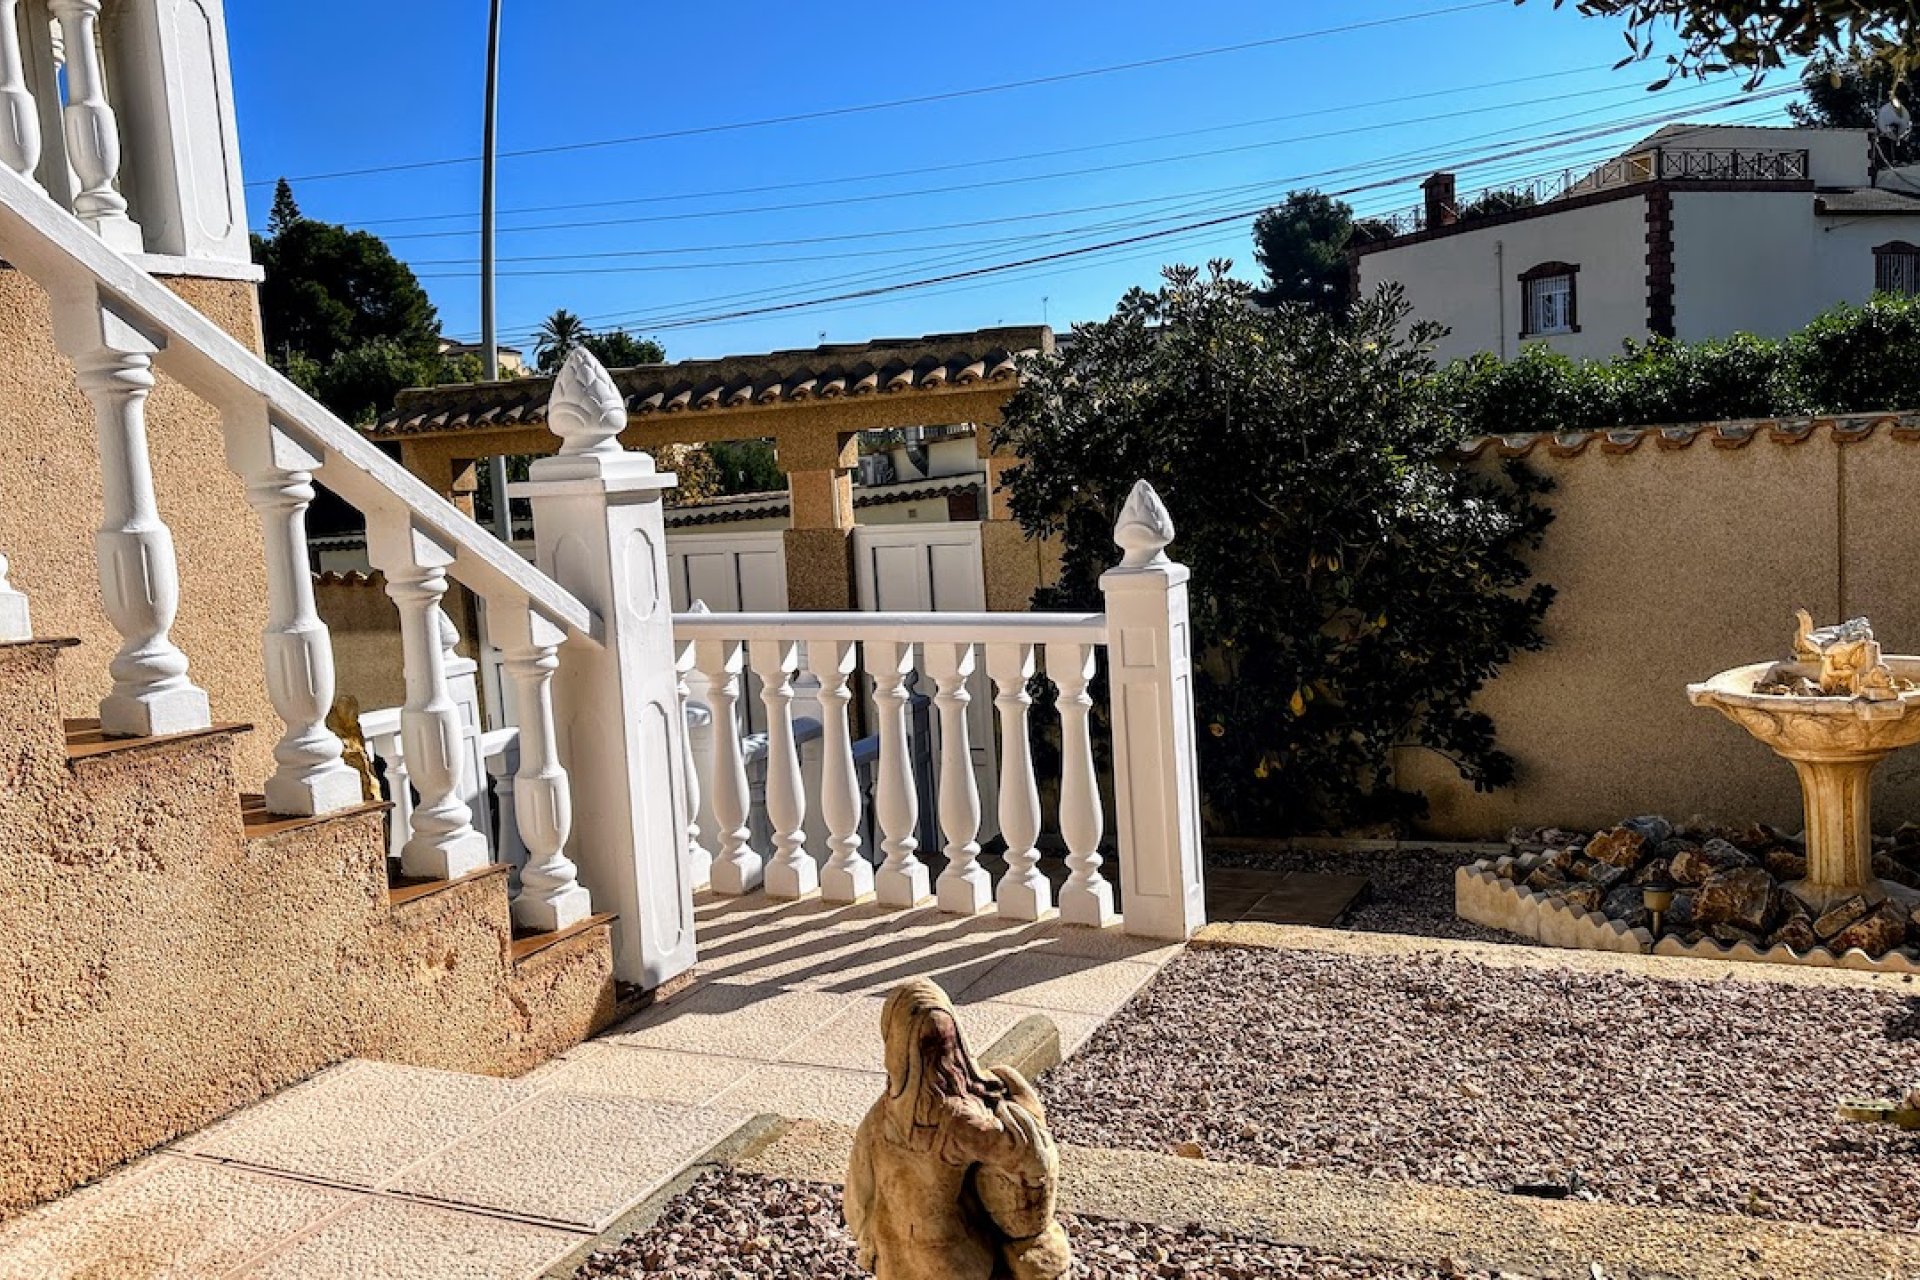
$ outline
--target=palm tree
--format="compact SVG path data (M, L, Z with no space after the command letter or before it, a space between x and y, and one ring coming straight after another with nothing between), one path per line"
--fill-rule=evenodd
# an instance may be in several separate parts
M544 372L551 372L558 368L572 350L581 345L589 335L589 330L579 316L561 307L545 320L537 332L535 348L537 367Z

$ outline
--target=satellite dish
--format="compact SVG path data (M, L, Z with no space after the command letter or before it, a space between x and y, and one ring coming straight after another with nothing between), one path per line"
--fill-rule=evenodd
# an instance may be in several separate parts
M1877 132L1883 137L1895 141L1905 141L1913 132L1913 118L1909 110L1897 101L1889 101L1879 109L1876 119Z

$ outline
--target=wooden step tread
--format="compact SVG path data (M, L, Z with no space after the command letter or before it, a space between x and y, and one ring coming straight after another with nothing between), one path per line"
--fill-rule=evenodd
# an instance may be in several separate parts
M566 928L555 931L521 933L517 930L511 945L511 959L514 964L519 964L542 951L569 939L609 923L616 918L610 914L596 914Z
M79 647L82 642L76 637L33 637L26 639L0 641L0 650L24 649L33 648L62 649Z
M242 723L223 723L183 733L145 737L111 737L104 734L97 719L72 719L64 721L68 759L72 761L99 757L117 753L223 735L234 735L252 732L253 726Z
M383 810L389 807L385 801L368 802L319 816L295 816L274 814L267 810L265 795L241 793L240 807L245 837L249 839L264 839L315 826L335 820Z
M398 906L494 875L506 875L510 869L504 864L491 864L456 879L429 879L401 876L394 879L388 890L389 906Z

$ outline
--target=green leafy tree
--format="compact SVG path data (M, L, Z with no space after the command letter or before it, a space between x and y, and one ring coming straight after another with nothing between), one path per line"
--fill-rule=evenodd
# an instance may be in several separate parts
M644 365L665 363L667 357L663 346L655 340L639 338L621 329L586 334L580 343L591 351L607 368L627 368Z
M1290 192L1284 203L1259 213L1254 224L1254 254L1265 275L1264 285L1254 296L1264 306L1297 301L1325 314L1344 314L1352 300L1348 248L1390 234L1383 224L1371 221L1355 222L1351 205L1318 191Z
M1912 67L1920 50L1920 6L1907 0L1575 0L1580 13L1620 20L1630 52L1619 65L1660 58L1668 70L1651 88L1663 87L1677 76L1703 78L1735 68L1749 71L1749 85L1758 84L1768 71L1782 69L1789 60L1824 54L1883 61L1902 72ZM1567 0L1553 0L1553 7L1560 8ZM1678 47L1662 52L1669 43Z
M1030 535L1058 537L1064 546L1060 583L1036 600L1043 607L1099 608L1098 575L1113 564L1112 523L1134 480L1147 477L1163 495L1178 528L1174 556L1191 566L1203 788L1209 819L1216 827L1265 834L1407 819L1423 801L1394 785L1393 753L1406 745L1441 753L1478 787L1501 786L1515 771L1472 697L1518 650L1538 648L1551 588L1530 584L1525 558L1551 517L1535 497L1545 486L1517 466L1492 479L1448 463L1455 428L1428 396L1435 326L1407 323L1405 300L1390 289L1360 300L1340 319L1296 302L1264 310L1219 262L1207 272L1170 268L1162 289L1128 293L1109 320L1077 327L1069 349L1030 362L994 436L1024 460L1009 473L1012 511Z
M1789 103L1787 111L1796 124L1807 127L1869 130L1876 126L1880 108L1897 97L1904 106L1913 106L1909 85L1886 62L1873 62L1863 65L1825 53L1806 64L1801 81L1806 101ZM1920 137L1910 136L1904 140L1884 139L1878 142L1884 159L1895 166L1920 162Z
M1529 191L1510 189L1495 189L1483 192L1460 206L1457 211L1457 218L1463 222L1492 215L1533 207L1539 203L1538 196Z
M535 336L535 350L537 369L550 373L558 369L572 350L583 344L589 335L588 328L578 315L560 307L543 321Z
M776 452L772 442L765 440L741 440L711 443L706 447L715 467L715 493L721 495L767 492L786 488L786 478L778 466Z

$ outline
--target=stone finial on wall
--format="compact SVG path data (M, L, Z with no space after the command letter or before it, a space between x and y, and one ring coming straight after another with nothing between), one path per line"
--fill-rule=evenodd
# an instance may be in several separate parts
M1114 542L1125 554L1120 568L1137 569L1168 562L1165 550L1176 534L1169 512L1153 487L1145 479L1137 481L1122 509L1114 531Z
M627 424L625 403L611 377L599 360L583 346L571 350L553 384L548 413L549 428L563 442L559 451L562 456L613 455L622 452L617 437Z

